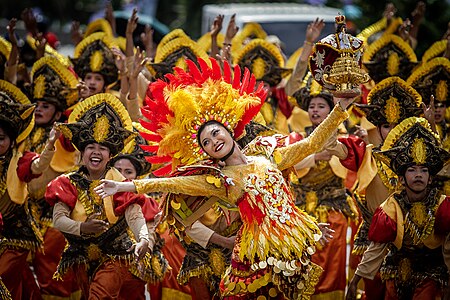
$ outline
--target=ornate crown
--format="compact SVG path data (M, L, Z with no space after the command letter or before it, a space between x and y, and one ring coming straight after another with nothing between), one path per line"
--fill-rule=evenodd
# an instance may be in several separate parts
M439 138L432 130L427 120L423 118L412 117L404 120L392 130L391 130L383 144L380 151L374 154L389 166L399 176L403 176L407 168L413 165L425 165L429 170L430 174L435 175L441 170L445 162L450 159L450 154L441 147Z
M142 113L150 122L141 121L142 126L155 134L141 133L153 145L143 146L143 149L157 154L148 160L153 163L172 163L154 174L163 174L168 173L178 166L192 164L207 158L197 141L197 132L201 125L210 120L218 121L230 130L237 140L244 132L245 126L259 111L267 95L262 82L255 91L256 78L246 69L241 80L241 72L239 66L235 66L233 78L228 63L224 61L224 74L215 59L210 58L211 66L210 68L204 60L199 58L200 69L190 60L185 61L189 67L188 73L180 68L175 68L175 73L166 75L167 81L158 80L150 85L147 93L146 106L142 109Z
M34 126L34 106L27 97L26 95L21 92L19 88L8 82L0 79L0 120L9 124L12 129L16 130L17 135L16 142L19 143L25 139L31 132Z
M131 118L123 105L118 98L110 94L105 93L101 93L90 97L77 104L69 117L68 123L58 123L57 125L66 138L68 138L77 149L81 151L90 143L96 143L104 145L108 147L112 155L116 155L121 151L133 140L134 136Z
M391 124L397 124L409 117L421 115L422 110L421 106L422 98L419 93L402 79L398 77L389 77L375 85L368 94L367 101L368 104L355 104L365 112L368 120L372 123L377 126L388 123Z
M78 81L74 74L67 69L58 59L48 56L49 57L44 57L35 62L32 68L30 76L32 80L31 90L32 89L33 102L34 101L42 100L54 104L59 110L63 111L75 104L78 100L78 92L77 87Z
M422 96L423 101L428 104L432 95L435 97L435 104L441 104L450 105L450 94L449 90L450 76L450 60L444 57L437 57L432 59L415 70L408 79L407 83L414 87Z

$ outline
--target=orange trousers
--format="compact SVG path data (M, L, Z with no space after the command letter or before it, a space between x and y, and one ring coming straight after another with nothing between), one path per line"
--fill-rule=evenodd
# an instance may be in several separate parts
M328 293L337 293L343 296L346 288L346 239L348 223L346 218L342 213L329 210L328 223L330 223L330 228L334 230L333 237L327 245L321 250L318 249L312 257L312 261L320 266L324 269L319 281L315 288L315 295L322 294L328 294L330 295L330 299L336 299L336 294L330 294Z
M79 290L75 280L75 275L71 270L64 276L63 281L59 281L52 279L52 277L56 270L66 243L64 236L61 232L53 228L48 228L44 236L44 251L36 251L32 263L42 295L56 296L68 298L75 292Z
M78 284L81 288L84 299L95 300L93 299L114 300L145 300L145 282L136 277L129 272L127 264L121 263L118 261L109 260L102 264L95 273L90 283L89 284L87 273L85 267L80 265L74 268L74 270L77 275Z
M34 279L34 276L28 264L27 259L29 252L28 250L7 249L0 255L0 275L5 285L10 292L13 300L29 299L34 300L38 300L42 299L39 289Z

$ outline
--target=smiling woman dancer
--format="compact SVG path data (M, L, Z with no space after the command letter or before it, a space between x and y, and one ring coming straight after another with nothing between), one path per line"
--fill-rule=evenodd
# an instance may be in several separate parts
M203 159L222 160L226 166L221 169L211 167L208 174L178 177L136 180L129 182L120 182L105 180L95 190L102 198L123 191L143 193L151 191L162 191L197 196L214 196L238 206L243 223L236 239L231 265L226 272L220 287L222 296L226 299L304 298L314 292L314 287L322 270L310 261L316 242L322 237L321 230L315 220L296 207L291 193L281 171L293 166L308 155L321 149L337 127L348 116L345 110L352 99L341 99L325 121L308 138L287 146L280 142L281 136L262 137L255 139L242 151L234 140L242 135L245 124L249 122L259 110L267 94L261 83L256 90L254 77L246 70L242 78L238 66L234 70L234 80L225 61L223 76L217 62L211 58L211 68L200 59L201 71L189 60L189 73L177 69L175 75L167 76L168 82L158 81L150 86L152 99L147 99L148 107L142 112L151 122L142 124L157 134L143 136L159 142L157 153L160 160L171 159L173 168L183 165L193 165ZM329 231L323 227L324 236L330 238Z

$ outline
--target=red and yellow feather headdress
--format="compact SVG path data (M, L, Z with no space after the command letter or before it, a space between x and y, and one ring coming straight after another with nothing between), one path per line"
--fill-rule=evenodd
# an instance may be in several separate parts
M187 72L179 68L175 68L175 73L166 75L166 81L158 80L150 85L147 94L146 105L142 110L143 115L150 121L140 121L143 126L155 134L150 134L143 132L142 136L154 144L149 146L141 146L146 150L157 154L147 159L153 163L173 163L153 174L160 175L166 174L179 166L192 164L207 158L197 141L197 131L203 123L214 119L226 126L233 134L235 138L239 138L244 132L245 125L258 113L267 95L262 83L255 89L256 79L246 68L241 81L241 72L239 66L235 66L233 77L230 66L224 61L223 74L217 61L211 57L211 67L200 57L198 61L200 68L191 60L186 61L189 68Z

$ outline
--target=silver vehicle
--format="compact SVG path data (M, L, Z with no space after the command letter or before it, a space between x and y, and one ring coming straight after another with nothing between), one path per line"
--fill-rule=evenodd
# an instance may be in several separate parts
M246 23L253 22L258 22L269 35L276 35L284 44L284 50L286 55L290 55L297 49L302 46L305 36L305 32L308 24L317 18L324 19L326 25L322 33L322 37L334 32L335 17L338 13L339 9L330 7L291 3L235 3L230 4L205 5L203 8L202 23L202 33L208 32L215 17L220 14L224 15L224 21L223 32L225 32L228 22L232 14L236 14L236 23L241 29Z

